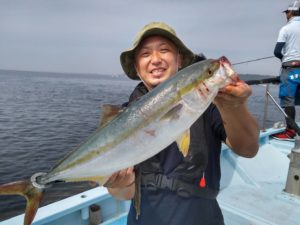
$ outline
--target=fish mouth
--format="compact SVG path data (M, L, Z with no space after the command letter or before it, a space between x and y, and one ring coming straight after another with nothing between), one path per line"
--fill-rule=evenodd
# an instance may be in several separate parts
M233 70L231 62L229 61L227 57L223 56L221 57L217 60L220 64L220 65L225 71L225 72L229 78L230 78L232 82L234 82L238 81L239 77L238 79L238 74Z
M222 56L218 59L216 60L218 61L222 64L229 64L231 67L232 65L230 61L229 61L227 57L223 56Z

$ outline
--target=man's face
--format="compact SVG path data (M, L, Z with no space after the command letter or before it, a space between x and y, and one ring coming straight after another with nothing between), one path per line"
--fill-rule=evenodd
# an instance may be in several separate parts
M179 67L181 69L182 58L178 51L178 49L169 39L159 36L151 36L143 40L137 49L135 53L135 62L136 70L141 79L144 83L146 87L150 90L169 78L177 72Z
M293 15L292 11L287 11L285 12L286 16L288 22Z

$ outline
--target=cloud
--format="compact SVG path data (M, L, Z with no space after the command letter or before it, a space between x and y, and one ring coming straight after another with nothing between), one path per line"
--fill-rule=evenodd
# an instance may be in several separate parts
M198 1L162 1L156 0L149 2L144 2L136 0L122 1L99 1L95 0L85 1L76 0L28 1L5 0L1 2L0 15L0 30L1 34L0 51L0 68L9 69L70 72L85 72L111 74L123 73L119 61L120 52L130 47L137 31L143 26L151 21L164 21L174 27L179 35L190 48L196 52L203 52L209 57L217 57L221 55L227 55L233 61L239 61L272 55L279 29L285 23L285 19L281 12L286 6L285 2L267 0L255 1L237 0L225 1L220 0L210 1L206 0ZM274 59L270 61L260 62L264 65L251 64L237 67L240 72L272 74L279 68L278 60Z

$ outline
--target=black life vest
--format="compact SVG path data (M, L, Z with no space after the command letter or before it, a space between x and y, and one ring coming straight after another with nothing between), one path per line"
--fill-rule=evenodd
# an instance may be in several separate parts
M189 153L174 169L170 175L164 174L159 158L153 157L139 164L136 169L140 172L140 176L141 187L154 191L158 189L167 189L175 192L182 197L200 197L204 198L215 199L219 191L211 189L206 185L201 187L200 185L201 179L205 179L205 171L208 160L208 145L204 142L206 141L203 117L201 116L192 126L190 130L191 135ZM170 147L175 147L179 151L175 142Z

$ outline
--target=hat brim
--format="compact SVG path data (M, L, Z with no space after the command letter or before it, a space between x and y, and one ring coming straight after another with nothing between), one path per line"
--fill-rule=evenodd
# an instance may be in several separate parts
M162 36L172 41L178 48L180 53L183 57L182 68L183 68L191 64L194 58L194 54L191 50L187 48L179 38L173 34L163 29L159 28L152 28L143 33L140 37L134 44L132 48L127 50L127 51L122 52L120 56L121 65L126 75L130 78L134 80L140 80L139 76L137 74L134 63L135 59L135 52L140 43L146 38L152 36Z

